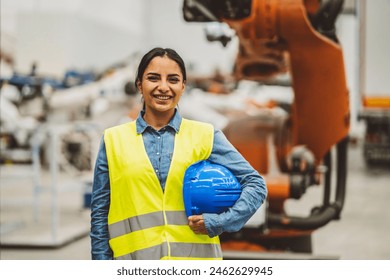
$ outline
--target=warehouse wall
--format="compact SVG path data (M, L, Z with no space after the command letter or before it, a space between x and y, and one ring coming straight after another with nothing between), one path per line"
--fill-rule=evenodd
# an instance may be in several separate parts
M32 63L37 62L39 72L43 74L62 75L64 71L70 68L87 69L95 68L99 70L109 66L128 56L142 47L142 18L144 6L138 1L115 0L110 2L98 0L94 1L87 0L59 1L42 0L38 1L28 0L13 1L9 0L2 0L2 29L9 37L14 38L14 45L12 51L16 60L15 69L20 72L29 71Z
M60 75L68 68L101 70L127 57L141 47L140 34L130 32L130 31L113 27L113 26L78 15L73 15L69 13L23 13L18 16L18 26L17 37L20 38L16 48L16 53L17 61L16 68L25 72L33 61L37 61L40 73Z
M23 72L29 71L32 63L37 62L41 73L60 75L68 68L72 67L85 68L102 68L117 62L137 51L143 52L152 47L157 46L171 47L177 49L186 61L190 69L200 73L211 73L218 64L227 71L231 70L236 44L232 43L227 49L222 47L219 43L210 43L206 41L204 31L204 24L186 24L182 18L182 0L161 1L157 0L115 0L111 1L95 0L74 0L70 1L52 0L2 0L2 30L7 36L15 39L13 53L16 58L16 70Z
M390 0L381 0L371 1L365 0L366 4L365 25L365 35L362 39L362 53L364 60L365 68L363 73L362 71L362 93L367 95L382 96L390 96L390 60L389 56L390 44L390 17Z

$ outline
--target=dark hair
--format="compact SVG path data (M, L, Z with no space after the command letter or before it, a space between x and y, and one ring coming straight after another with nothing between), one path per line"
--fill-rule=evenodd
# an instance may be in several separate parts
M144 55L141 60L139 64L135 81L136 88L138 88L137 85L137 81L142 81L142 77L145 71L151 60L157 56L163 57L165 55L169 58L175 61L179 66L181 70L183 77L183 81L186 81L186 71L185 64L183 60L178 54L175 50L168 48L164 48L156 47L151 50Z

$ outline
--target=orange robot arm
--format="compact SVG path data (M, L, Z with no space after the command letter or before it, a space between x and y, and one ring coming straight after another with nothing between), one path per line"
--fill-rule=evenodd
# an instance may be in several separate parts
M244 79L262 82L270 81L281 73L290 73L294 97L290 118L291 123L288 148L280 151L278 157L286 158L294 146L304 146L313 156L312 167L309 171L312 178L317 177L316 170L319 165L325 165L330 169L330 150L337 145L337 172L336 201L330 204L330 170L324 175L325 187L323 205L306 218L295 218L284 215L282 206L285 199L294 197L293 184L300 185L303 178L296 184L296 178L307 176L300 173L299 167L290 170L288 175L267 180L269 192L270 208L269 222L274 222L276 226L286 226L290 228L313 229L322 226L331 220L338 218L342 208L345 194L346 162L346 146L349 129L349 100L342 49L334 32L334 22L342 7L343 1L291 0L185 0L183 8L184 17L187 21L198 22L218 21L227 23L235 32L239 40L239 48L235 63L234 75L239 80ZM310 184L318 183L318 179L310 180ZM224 38L224 45L228 41Z

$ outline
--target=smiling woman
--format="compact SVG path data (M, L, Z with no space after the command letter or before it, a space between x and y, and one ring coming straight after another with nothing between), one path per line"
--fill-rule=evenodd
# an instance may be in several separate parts
M267 193L264 180L232 146L220 130L215 130L211 124L199 122L182 118L176 107L185 89L186 77L185 65L180 56L172 49L155 48L144 55L139 65L135 83L144 100L143 109L135 121L109 128L104 132L95 166L91 208L91 237L92 259L222 259L222 253L218 235L225 231L231 232L239 230L259 208L265 199ZM241 195L233 206L222 213L204 213L187 217L185 210L183 195L183 183L184 175L189 166L202 160L221 165L229 169L242 187Z
M158 54L150 60L146 68L142 68L139 70L145 69L143 73L139 71L136 80L136 85L144 100L144 107L145 111L144 120L157 130L166 125L173 116L175 108L179 101L185 89L185 80L184 63L173 50L169 49L164 50L155 49L150 52ZM162 56L158 55L162 52Z

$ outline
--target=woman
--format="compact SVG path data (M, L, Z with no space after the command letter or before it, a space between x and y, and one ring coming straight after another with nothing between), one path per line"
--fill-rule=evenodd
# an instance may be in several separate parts
M267 193L264 180L234 148L220 131L216 130L209 124L182 119L176 107L185 89L186 71L184 63L180 56L172 49L155 48L144 55L139 65L135 83L144 101L143 109L135 121L108 129L104 132L95 166L91 210L91 231L92 259L221 259L222 255L218 235L225 231L231 232L239 230L263 203ZM235 175L243 189L240 198L229 210L221 214L206 213L189 217L185 216L182 193L183 179L186 168L194 162L206 159L213 163L224 165Z

